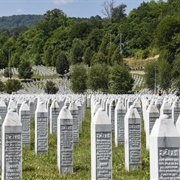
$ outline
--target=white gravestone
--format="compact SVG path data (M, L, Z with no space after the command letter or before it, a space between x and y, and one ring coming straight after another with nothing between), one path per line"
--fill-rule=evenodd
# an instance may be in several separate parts
M168 115L169 119L172 119L172 111L171 104L166 100L165 99L160 109L160 116L164 114Z
M116 105L115 100L111 100L109 107L109 117L111 121L112 131L113 132L114 132L115 122L115 111Z
M79 144L79 132L78 121L79 117L78 112L78 108L75 102L73 102L75 101L71 102L68 109L69 109L73 118L73 144L76 146L80 145Z
M21 180L22 178L22 125L18 116L17 112L14 110L10 109L7 114L5 118L4 122L2 126L2 179L5 180L11 179L14 180Z
M128 110L125 116L125 166L128 171L133 169L140 168L142 167L141 152L141 119L139 114L136 108L134 108L131 106Z
M25 146L30 147L30 110L29 106L27 102L23 102L19 110L19 117L22 124L22 144Z
M150 179L153 180L157 179L161 180L171 180L180 179L180 136L175 126L173 121L170 119L169 120L167 115L162 115L156 122L152 130L150 137Z
M111 180L112 178L112 131L111 122L106 112L101 108L99 108L92 120L91 127L91 180L104 179Z
M82 131L82 117L83 119L82 114L82 106L80 101L78 100L75 102L78 108L79 112L79 126L78 124L79 128L79 133L83 132Z
M35 112L35 151L37 154L41 154L48 153L48 110L47 110L45 102L39 102L39 103Z
M159 117L159 113L158 109L155 104L150 104L146 112L147 123L146 136L146 149L149 149L149 137L151 133L153 127L156 121Z
M2 125L4 121L5 115L6 117L7 109L6 105L4 101L0 100L0 170L1 172L1 168L2 162L1 164L2 160Z
M58 166L60 174L68 174L73 173L73 118L70 112L66 106L63 106L58 117L57 136L57 156Z
M115 109L115 146L118 147L120 145L124 145L124 118L126 113L126 109L123 103L124 102L119 101L118 102Z
M53 101L50 107L50 133L52 134L53 133L57 134L57 119L60 112L60 110L59 106L57 102L57 100L53 100Z
M172 107L172 119L174 123L175 125L176 123L176 122L180 114L180 104L179 99L177 99L173 102Z

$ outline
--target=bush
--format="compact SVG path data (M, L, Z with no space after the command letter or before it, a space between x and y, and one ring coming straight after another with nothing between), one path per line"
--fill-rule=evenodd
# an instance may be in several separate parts
M53 81L47 81L44 89L45 91L45 93L50 94L56 94L58 90L58 89Z
M4 71L4 74L3 75L8 78L10 77L11 78L13 74L11 68L9 73L9 67L6 67Z
M0 79L0 92L3 92L5 89L5 85Z
M10 94L13 92L16 92L22 88L20 81L19 81L15 79L10 79L6 81L5 87L5 91Z

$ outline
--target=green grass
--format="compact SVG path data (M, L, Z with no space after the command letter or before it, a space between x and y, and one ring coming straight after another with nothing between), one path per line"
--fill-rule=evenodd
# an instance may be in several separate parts
M87 180L91 179L91 169L90 136L90 111L88 108L85 119L83 122L83 131L80 137L80 142L79 146L74 148L74 173L70 175L60 175L58 170L57 163L57 139L55 134L49 134L49 149L47 155L36 155L34 147L34 122L32 119L31 126L31 148L23 148L23 180L32 180L34 179L39 180L43 179L44 180ZM139 170L134 170L129 172L125 170L124 148L123 146L117 147L114 146L114 134L113 137L113 180L149 180L149 155L145 148L145 134L146 133L142 132L142 170L138 169ZM142 124L142 129L144 129L143 126Z

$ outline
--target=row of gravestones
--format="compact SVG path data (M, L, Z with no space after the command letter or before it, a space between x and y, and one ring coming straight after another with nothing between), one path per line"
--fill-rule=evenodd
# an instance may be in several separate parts
M56 96L54 95L45 97L43 96L30 96L26 95L20 96L4 96L6 95L0 97L0 128L2 137L0 139L0 150L3 150L0 153L0 164L2 171L2 179L22 179L22 146L30 147L30 125L31 117L35 117L35 152L38 154L44 154L48 153L48 124L50 124L50 133L54 133L57 134L57 150L58 154L57 159L60 173L64 174L73 172L73 146L79 146L79 135L82 131L82 122L84 118L85 114L86 106L86 100L84 96Z
M179 179L179 154L180 140L178 131L179 113L179 102L177 98L173 96L162 97L152 96L142 96L137 98L134 96L114 96L97 95L87 97L87 106L91 108L91 157L92 179L112 179L112 132L115 132L115 146L124 145L125 149L125 166L127 170L142 168L141 151L141 138L142 116L144 116L144 128L146 133L146 137L149 144L147 149L150 149L150 169L151 179ZM70 98L66 98L57 119L57 112L51 113L50 109L60 106L56 101L50 99L45 101L43 96L35 97L18 97L17 104L15 99L11 98L8 103L8 98L3 101L9 110L2 126L2 175L10 176L15 175L14 179L21 177L22 169L21 165L22 161L22 157L21 144L23 137L27 137L27 134L23 135L21 131L22 127L19 119L21 116L21 102L27 98L29 101L29 116L35 116L35 126L36 138L35 149L36 153L47 153L48 149L47 144L48 140L47 133L47 129L48 119L52 119L53 114L56 117L55 126L53 126L53 121L50 120L51 133L57 130L58 136L58 166L61 173L71 173L73 170L73 154L72 145L75 140L73 140L73 128L74 116L70 109ZM79 116L83 119L85 111L85 99L83 99L83 113ZM82 127L80 122L78 126L80 132ZM29 126L26 121L25 129L28 129ZM27 114L24 114L24 118L27 119ZM20 168L21 172L17 172ZM57 102L60 102L58 98ZM16 109L16 112L12 109ZM8 173L5 173L7 169Z
M115 132L115 146L124 145L125 151L125 168L129 171L133 169L142 168L141 143L142 120L144 116L144 129L146 133L146 146L150 153L150 179L154 180L157 179L164 179L168 180L173 179L180 179L180 136L180 103L178 97L172 96L166 96L164 97L160 96L144 95L138 98L131 96L111 96L98 95L87 98L87 104L91 109L91 171L92 179L112 179L112 132Z
M132 76L135 82L134 83L132 90L133 90L137 87L143 86L144 84L144 78L135 74L132 74Z
M51 69L41 65L39 66L34 66L31 68L35 71L33 72L38 72L35 74L38 74L44 76L42 75L47 76L45 75L49 76L57 74L55 70L51 70Z

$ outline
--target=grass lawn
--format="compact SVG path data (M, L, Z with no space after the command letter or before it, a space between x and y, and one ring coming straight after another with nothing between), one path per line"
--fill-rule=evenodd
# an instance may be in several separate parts
M36 155L34 147L34 121L31 122L31 148L23 148L23 180L41 179L46 180L58 180L56 179L65 180L87 180L91 179L91 174L90 139L90 110L87 108L85 120L83 122L83 131L80 137L80 143L79 147L74 147L74 173L70 175L60 175L58 170L57 163L57 139L55 134L51 135L49 133L49 150L47 155ZM114 133L113 136L113 180L149 180L149 156L148 151L145 150L145 135L142 131L142 161L143 165L141 171L140 169L129 172L125 170L124 147L122 146L118 148L114 147Z

